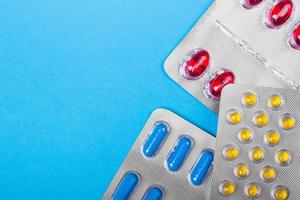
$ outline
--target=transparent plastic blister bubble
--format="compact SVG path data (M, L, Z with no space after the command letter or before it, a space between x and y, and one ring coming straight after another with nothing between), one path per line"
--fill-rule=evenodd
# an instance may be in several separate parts
M197 23L191 31L175 49L167 59L164 64L165 70L170 77L190 93L213 111L217 113L222 89L227 85L235 83L284 88L296 88L297 86L285 76L279 73L271 67L265 67L265 60L256 58L256 52L245 51L245 45L240 43L238 39L225 27L216 20L216 10L217 0L209 9L201 19ZM237 4L240 5L239 1Z
M299 133L300 129L299 117L300 103L300 92L290 89L284 89L234 84L226 86L223 90L220 105L217 137L214 164L214 168L223 170L214 170L211 192L211 199L272 199L276 200L287 199L298 199L300 195L299 185L300 183L300 137Z
M176 199L209 199L209 192L211 185L211 173L213 165L215 138L204 131L191 124L168 110L158 109L153 112L140 134L125 160L112 181L103 198L104 200L113 199L119 200L122 199L141 199L145 200Z

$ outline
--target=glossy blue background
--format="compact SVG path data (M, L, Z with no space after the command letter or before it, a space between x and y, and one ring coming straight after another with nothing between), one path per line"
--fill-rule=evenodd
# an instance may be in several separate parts
M162 1L138 0L106 0L0 0L0 131L0 199L100 199L127 154L151 112L158 107L168 108L210 132L215 133L217 117L170 79L163 71L163 62L170 53L212 2L212 0L166 0Z

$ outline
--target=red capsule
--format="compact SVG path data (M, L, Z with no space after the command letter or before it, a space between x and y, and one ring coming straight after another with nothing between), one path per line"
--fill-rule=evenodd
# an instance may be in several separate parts
M219 100L221 95L222 90L225 86L229 84L233 84L235 80L235 76L234 75L230 70L226 69L221 69L216 72L213 75L207 83L206 82L205 91L207 96L212 99Z
M183 61L180 66L180 72L183 77L187 79L199 79L204 73L209 66L210 64L210 56L208 52L206 50L202 49L196 49L192 51L191 51Z
M250 9L258 5L262 2L264 1L262 0L241 0L241 2L244 8L249 9Z
M277 3L266 12L266 19L265 24L270 28L275 29L273 28L278 28L285 24L291 17L293 13L293 10L294 6L292 1L290 0L279 0Z
M291 46L295 49L300 50L300 21L293 29L290 35L289 42Z

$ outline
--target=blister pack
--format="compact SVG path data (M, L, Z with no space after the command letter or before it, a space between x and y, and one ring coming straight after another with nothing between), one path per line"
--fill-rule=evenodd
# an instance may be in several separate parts
M167 199L173 200L178 199L209 199L209 192L211 185L211 177L210 173L212 169L214 153L215 138L171 112L163 109L158 109L153 112L125 160L110 185L103 198L104 200L111 199L115 200L136 199L152 200Z
M212 187L211 192L211 199L272 199L276 200L299 199L300 195L299 184L300 186L300 134L299 112L300 108L300 96L298 91L293 90L241 85L230 85L223 89L220 105L217 138L214 163L214 168L223 170L214 170Z
M224 86L233 83L282 88L291 88L298 89L298 84L253 49L248 43L243 40L230 29L223 24L223 19L227 19L231 14L230 8L224 11L223 7L228 8L228 5L236 4L242 9L251 13L252 10L246 9L240 5L239 0L233 0L229 1L221 0L217 0L200 19L191 31L175 49L167 59L164 64L165 70L169 76L190 93L213 111L217 112L221 93ZM252 37L254 31L256 35L256 30L244 25L244 31L249 30L248 34ZM239 20L239 16L235 16L230 22L232 24ZM290 61L283 57L280 58L286 62L285 67L289 66ZM296 73L300 70L290 69ZM291 54L299 53L292 50ZM274 47L270 53L273 54ZM249 23L252 23L253 19L251 19ZM236 26L237 30L240 27Z

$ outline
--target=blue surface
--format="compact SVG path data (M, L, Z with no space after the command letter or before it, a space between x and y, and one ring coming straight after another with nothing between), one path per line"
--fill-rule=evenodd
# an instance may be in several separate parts
M0 199L100 199L152 111L159 107L168 108L214 134L216 127L217 117L166 76L163 70L163 61L204 12L212 0L192 0L170 1L128 0L124 2L117 0L25 0L0 0L1 9L0 26L0 130Z

